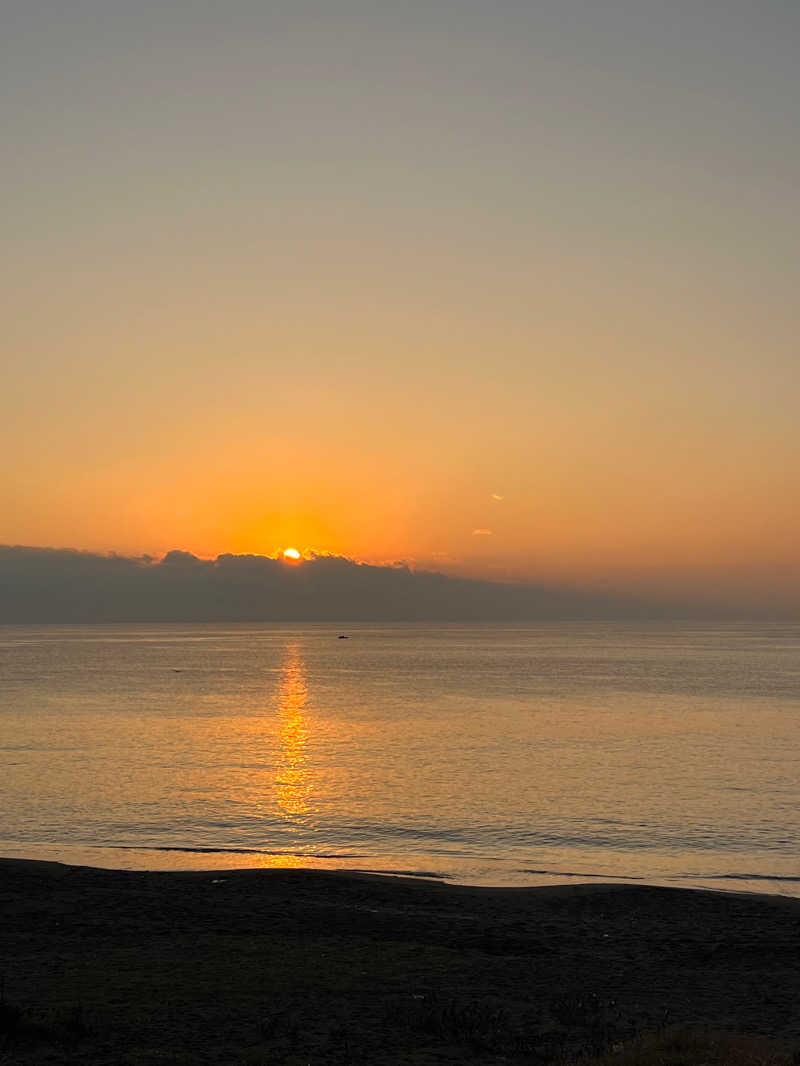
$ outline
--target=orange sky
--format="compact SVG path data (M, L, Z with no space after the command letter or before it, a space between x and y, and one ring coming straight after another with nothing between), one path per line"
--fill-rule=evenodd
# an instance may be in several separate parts
M454 0L384 12L352 2L264 10L233 0L223 17L180 1L127 5L86 0L104 16L76 22L35 0L10 20L3 105L17 148L8 170L7 280L2 291L6 361L0 405L0 542L156 554L178 547L208 557L224 551L274 553L288 546L498 578L612 585L763 606L796 604L800 595L797 328L797 139L796 12L770 4L756 28L722 2L673 10L615 1L454 8Z

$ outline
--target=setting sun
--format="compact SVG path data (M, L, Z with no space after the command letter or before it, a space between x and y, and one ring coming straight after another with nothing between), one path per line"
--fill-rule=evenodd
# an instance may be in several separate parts
M299 551L294 548L288 548L283 551L283 558L290 560L297 561L301 559L301 555Z

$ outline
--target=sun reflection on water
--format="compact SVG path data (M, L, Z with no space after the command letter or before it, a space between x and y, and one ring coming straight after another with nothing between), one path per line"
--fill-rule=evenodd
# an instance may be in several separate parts
M282 811L292 819L303 820L312 810L309 800L311 789L309 774L307 748L309 732L307 718L303 712L308 695L304 665L299 643L287 644L282 676L277 693L278 712L280 723L278 761L275 783L276 800Z
M308 857L296 854L284 854L274 853L260 856L255 860L254 864L260 868L269 869L292 869L301 868L314 864L309 861Z

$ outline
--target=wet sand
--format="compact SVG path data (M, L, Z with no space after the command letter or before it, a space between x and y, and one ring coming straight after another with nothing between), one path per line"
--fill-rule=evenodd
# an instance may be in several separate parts
M635 1033L675 1025L697 1025L800 1039L800 899L606 884L516 889L468 888L406 878L295 870L159 873L112 871L20 860L0 860L0 979L0 1063L248 1063L547 1063L621 1042Z

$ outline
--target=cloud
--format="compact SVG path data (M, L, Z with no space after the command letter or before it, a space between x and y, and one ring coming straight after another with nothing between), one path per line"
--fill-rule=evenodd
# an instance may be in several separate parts
M700 605L670 604L637 601L630 596L541 585L503 583L450 576L431 570L411 569L403 563L378 566L335 555L316 555L293 565L265 556L224 554L208 561L176 549L157 561L148 556L128 557L75 551L0 545L0 624L138 622L417 621L515 621L582 618L700 617L721 614ZM473 535L491 535L491 531L478 529Z
M493 536L493 531L489 529L481 528L477 528L472 531L472 536Z
M159 565L163 567L181 569L194 568L208 564L203 561L189 552L181 550L170 550L164 557Z
M491 493L490 498L495 501L500 501L504 500L504 496L496 493Z

